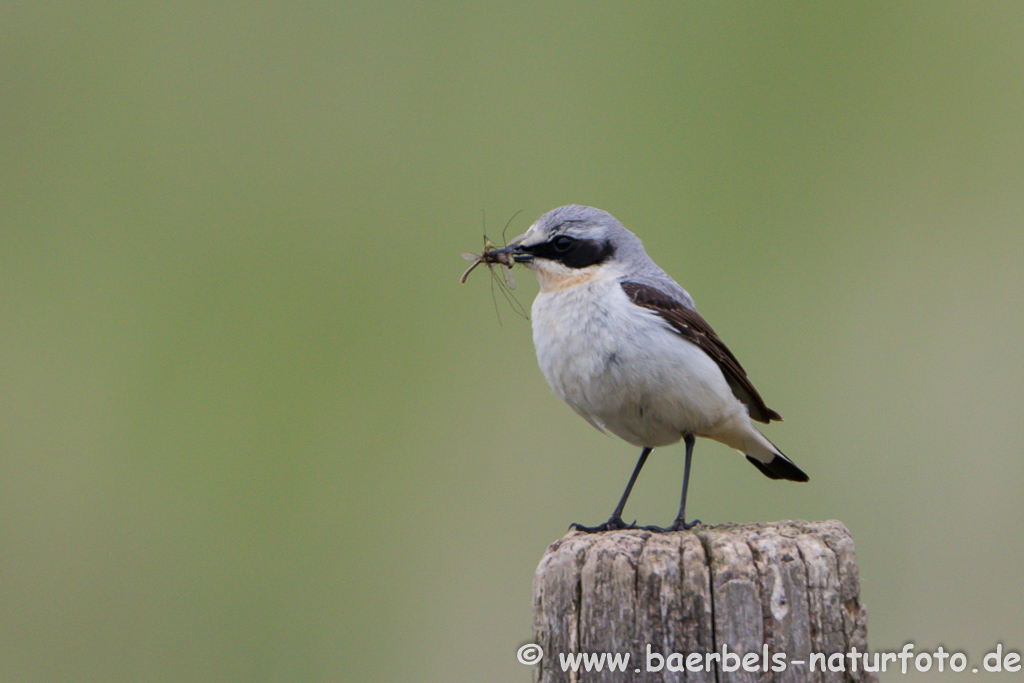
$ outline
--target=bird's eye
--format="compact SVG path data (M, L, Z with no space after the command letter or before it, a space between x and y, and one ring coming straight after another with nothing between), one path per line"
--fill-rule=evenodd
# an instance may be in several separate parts
M570 250L576 240L566 236L559 236L553 241L553 245L557 253L565 253Z

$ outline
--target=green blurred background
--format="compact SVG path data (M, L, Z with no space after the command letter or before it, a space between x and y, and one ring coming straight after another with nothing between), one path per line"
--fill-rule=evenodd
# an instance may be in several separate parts
M831 8L820 4L478 4L379 6L368 3L13 3L1 7L0 320L0 681L529 681L532 672L515 662L516 647L530 639L531 577L542 550L574 521L596 523L611 511L637 455L632 447L594 431L553 396L535 364L529 326L498 297L499 323L486 270L459 287L460 251L479 250L483 225L495 240L514 211L509 238L554 206L584 202L610 211L643 238L650 254L687 288L785 422L766 431L812 477L809 485L770 482L727 448L702 440L696 452L690 511L707 522L838 518L856 538L872 649L963 649L975 665L995 644L1024 648L1024 458L1024 7L1019 3L898 3ZM657 450L626 511L630 519L666 524L675 513L683 448ZM528 308L537 285L523 270L516 295Z

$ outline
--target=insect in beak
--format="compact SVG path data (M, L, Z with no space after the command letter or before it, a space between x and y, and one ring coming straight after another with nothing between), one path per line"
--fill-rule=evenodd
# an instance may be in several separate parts
M485 264L490 268L495 265L504 266L510 271L503 273L505 282L509 289L514 289L516 285L514 277L511 272L514 262L512 254L505 249L496 249L492 243L485 238L484 248L481 254L465 253L460 254L465 260L473 262L461 276L460 283L465 284L470 273L481 263Z

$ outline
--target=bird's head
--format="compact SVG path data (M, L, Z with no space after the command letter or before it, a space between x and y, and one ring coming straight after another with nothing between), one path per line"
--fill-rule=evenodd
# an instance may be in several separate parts
M543 291L552 291L606 277L618 277L629 272L623 268L628 262L627 258L636 252L643 254L643 248L638 238L623 227L615 218L605 211L585 206L567 205L550 211L542 216L524 234L512 239L504 249L492 251L492 254L508 254L515 262L524 264L534 272Z

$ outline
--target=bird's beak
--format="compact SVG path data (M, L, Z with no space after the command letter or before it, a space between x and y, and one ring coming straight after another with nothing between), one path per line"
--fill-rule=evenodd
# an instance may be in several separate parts
M523 247L522 242L526 236L525 234L511 240L504 248L490 251L488 255L500 257L505 256L509 256L515 263L530 263L533 259L533 255L528 247Z

